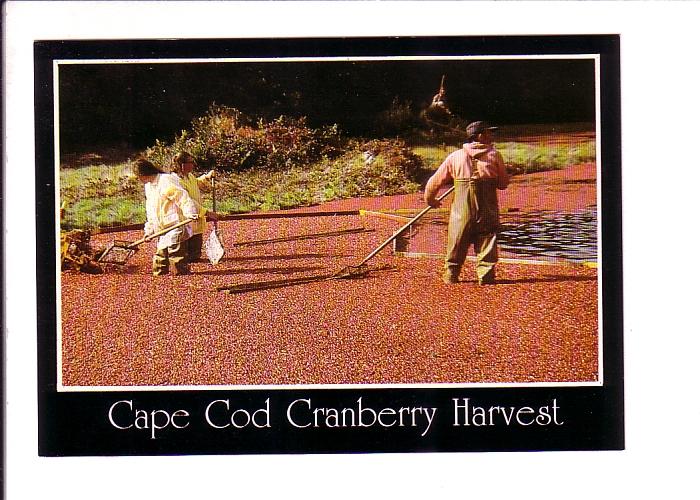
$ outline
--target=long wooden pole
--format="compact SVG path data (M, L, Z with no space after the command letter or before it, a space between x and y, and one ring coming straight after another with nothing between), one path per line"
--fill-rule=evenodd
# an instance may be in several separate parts
M428 206L423 209L414 217L399 229L389 238L380 245L362 260L356 267L362 266L364 264L372 258L396 238L413 224L425 215L429 211L434 207ZM441 201L450 194L454 190L454 186L451 186L447 191L437 198L437 201Z

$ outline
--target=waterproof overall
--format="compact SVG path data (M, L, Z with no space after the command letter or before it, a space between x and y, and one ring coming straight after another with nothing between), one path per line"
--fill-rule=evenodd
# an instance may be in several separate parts
M145 184L146 208L147 221L144 227L145 234L149 234L182 221L186 218L198 215L198 210L194 202L181 185L177 178L169 174L159 174L154 181ZM172 264L177 274L189 274L189 263L187 257L187 240L191 237L192 230L189 224L182 227L176 228L159 237L157 241L157 250L153 258L152 271L155 276L168 274L170 264Z
M437 203L436 195L440 188L453 184L455 189L450 218L443 279L446 283L456 283L470 247L474 246L477 260L476 273L480 284L493 283L495 279L495 265L497 261L496 235L499 228L499 211L497 190L506 189L510 181L502 158L493 145L473 141L465 144L462 148L449 154L427 183L424 196L427 203L433 206Z
M169 274L169 263L173 266L176 274L181 275L190 274L187 250L188 239L181 242L175 243L163 248L158 248L153 258L152 265L152 269L153 275L158 276Z
M203 243L203 234L206 228L207 221L206 216L207 211L203 204L202 196L199 185L204 182L205 176L196 177L191 172L187 175L182 177L172 174L178 178L182 186L187 192L199 211L199 219L192 224L192 236L187 240L186 247L187 257L190 262L196 262L201 259L201 255Z
M445 264L445 281L456 282L466 258L470 245L474 246L476 257L476 273L480 284L493 282L495 278L494 267L498 260L496 240L499 223L499 212L497 192L498 179L454 179L455 187L449 222Z

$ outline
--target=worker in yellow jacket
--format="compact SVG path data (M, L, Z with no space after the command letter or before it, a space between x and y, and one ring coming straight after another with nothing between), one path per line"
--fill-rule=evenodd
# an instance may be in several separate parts
M198 220L193 224L192 235L188 241L187 248L188 259L192 262L201 261L201 256L203 241L203 234L206 228L207 217L212 220L217 220L217 215L213 212L209 211L204 207L200 187L202 186L215 175L215 171L212 170L200 176L196 176L192 173L197 165L193 156L187 152L181 152L174 157L172 161L172 166L173 174L177 176L182 186L188 193L197 207L199 215Z

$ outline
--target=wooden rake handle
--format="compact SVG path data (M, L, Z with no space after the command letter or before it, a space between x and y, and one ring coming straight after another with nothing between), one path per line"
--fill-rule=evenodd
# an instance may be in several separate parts
M184 220L153 233L129 244L128 248L132 249L136 248L142 244L151 240L155 238L163 235L174 229L178 228L190 223L195 219L190 218L185 220Z
M215 176L211 176L212 196L212 210L216 215L216 193L215 180ZM217 230L218 228L217 224L217 220L213 220L214 225L214 229Z
M407 229L414 223L424 216L424 215L434 207L428 205L415 216L400 228L389 238L380 245L360 262L357 267L361 266L372 258ZM441 201L451 193L454 191L454 184L444 193L437 198L437 201Z

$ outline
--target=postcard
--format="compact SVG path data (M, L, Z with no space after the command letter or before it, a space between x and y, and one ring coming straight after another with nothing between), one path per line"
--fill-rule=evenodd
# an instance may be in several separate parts
M35 41L37 218L39 452L41 456L303 454L590 450L624 450L619 37L615 35L566 36L303 38Z

